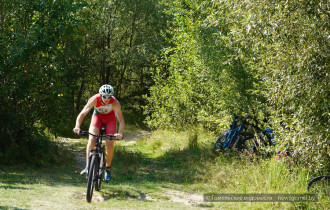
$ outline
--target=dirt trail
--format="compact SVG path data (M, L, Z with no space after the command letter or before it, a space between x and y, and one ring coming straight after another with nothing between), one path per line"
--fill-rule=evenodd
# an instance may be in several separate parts
M169 198L163 201L168 201L180 203L184 204L187 206L198 206L204 203L203 200L203 196L197 194L184 192L176 189L172 189L168 188L170 189L165 189L161 192L163 197ZM125 132L125 136L124 143L120 144L123 146L127 146L135 144L146 136L151 134L150 132L141 130L131 132ZM79 173L81 169L85 167L85 147L83 146L81 147L76 147L72 149L72 151L75 157L76 163L76 172ZM147 202L162 201L158 198L152 198L150 195L141 193L143 194L138 197L127 198L128 200L149 201ZM94 192L92 202L102 202L108 199L102 195L98 192ZM70 145L79 142L79 140L72 139L66 138L61 139L62 144L71 148ZM86 196L86 192L76 193L75 198L79 200L85 200ZM87 139L86 142L87 144Z
M164 194L168 196L169 196L171 201L176 202L182 203L189 206L196 206L203 203L203 196L191 193L188 193L177 190L171 189L172 190L165 191Z

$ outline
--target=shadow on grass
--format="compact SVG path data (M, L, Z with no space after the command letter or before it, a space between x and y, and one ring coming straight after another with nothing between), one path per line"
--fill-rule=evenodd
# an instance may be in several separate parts
M226 164L231 164L237 160L236 156L231 156L220 158L218 154L214 154L210 148L198 148L172 149L167 151L161 156L157 158L150 158L147 154L136 151L131 151L124 147L116 147L113 162L112 172L113 180L108 184L104 184L101 190L102 195L105 201L110 199L123 200L130 200L152 202L159 200L164 201L168 200L172 202L173 196L186 201L194 205L206 208L213 207L213 204L201 204L200 201L193 196L188 198L189 194L185 193L180 186L188 185L196 183L203 184L210 176L209 166L220 162Z
M102 190L103 192L103 196L102 196L105 201L110 200L108 199L127 200L146 201L149 202L153 201L152 199L147 196L147 194L139 190L135 189L118 189L118 187L113 187L116 189L112 189L108 191L106 190Z
M5 189L5 190L10 189L14 189L17 190L15 189L24 190L28 190L31 188L21 187L17 187L9 185L2 185L4 186L0 186L0 189Z
M14 167L8 167L8 173L0 174L0 188L9 189L28 189L23 186L25 185L42 184L51 186L56 185L71 185L76 186L80 185L85 182L84 178L74 171L74 166L70 164L71 165L66 166L62 166L56 167L56 166L41 168L34 168L26 166ZM21 185L18 187L14 185Z
M141 182L174 183L179 184L199 182L207 177L208 177L208 168L206 163L213 164L220 160L217 154L212 153L211 149L206 149L196 148L192 149L188 148L181 150L173 149L166 152L161 156L155 159L149 158L144 153L127 151L123 146L116 149L114 158L112 171L115 176L115 182L121 183L126 182L132 182L137 183ZM229 163L234 159L231 156L223 160Z
M186 148L182 150L177 149L173 149L166 152L161 156L157 158L150 158L145 154L138 151L130 151L123 147L115 147L115 155L113 161L112 174L115 178L111 181L111 185L117 186L123 184L132 184L149 183L151 189L156 184L159 186L166 187L168 183L183 184L192 184L206 179L209 175L206 163L211 164L216 163L219 159L218 155L213 154L210 148ZM42 184L51 186L56 185L63 185L82 186L86 184L86 179L78 174L80 173L75 170L75 163L68 162L67 165L58 167L54 166L45 168L34 168L21 166L7 168L8 173L0 173L0 188L10 189L14 189L16 184L21 184L20 189L26 189L23 185ZM116 194L106 196L111 197L116 196L120 197L126 193L128 197L137 198L143 198L143 192L130 194L132 192L125 192L126 188L123 192L118 191ZM229 158L225 161L231 162L233 158Z
M8 209L13 210L24 210L26 209L19 208L8 206L1 206L0 204L0 209L8 210L6 209L10 210Z

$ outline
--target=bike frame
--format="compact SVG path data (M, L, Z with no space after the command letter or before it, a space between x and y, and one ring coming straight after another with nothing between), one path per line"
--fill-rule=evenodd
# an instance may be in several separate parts
M229 146L229 144L230 146L235 136L241 132L243 128L243 124L242 124L240 125L239 126L235 128L230 130L226 135L226 139L223 145L223 149Z
M89 163L90 163L92 156L95 154L97 158L97 162L99 162L99 160L104 152L102 146L103 138L104 138L108 137L110 141L111 140L115 140L115 136L113 135L107 134L109 135L103 135L104 131L104 128L101 129L101 134L93 134L86 131L81 131L81 134L86 135L91 135L95 137L96 137L94 148L93 147L90 151L89 158ZM90 167L90 164L88 164L88 171ZM104 170L105 169L102 169L102 173ZM89 177L87 176L86 176L87 178Z
M99 163L99 161L104 152L102 146L102 142L103 138L104 138L102 134L96 136L96 140L95 142L94 149L93 147L90 151L88 165L88 171L89 171L91 159L94 154L96 155L97 159L97 161L95 162ZM101 173L101 175L104 170L103 168ZM88 177L88 173L86 177L87 179Z

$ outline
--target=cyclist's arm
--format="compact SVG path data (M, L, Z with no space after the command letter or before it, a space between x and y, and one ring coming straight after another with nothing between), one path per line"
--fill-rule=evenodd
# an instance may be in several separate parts
M117 137L117 139L121 139L123 138L123 134L125 126L125 121L122 113L121 106L118 100L115 100L113 108L117 119L119 122L119 129L117 134L121 137Z
M83 121L84 117L88 114L92 107L94 107L96 104L96 96L92 96L94 97L91 97L83 109L79 114L77 117L76 122L76 123L75 127L73 131L78 134L79 134L80 128L80 126Z

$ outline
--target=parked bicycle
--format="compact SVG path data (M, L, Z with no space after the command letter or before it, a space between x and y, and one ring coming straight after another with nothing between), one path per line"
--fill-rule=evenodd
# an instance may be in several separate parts
M271 146L276 144L274 140L274 133L272 129L268 128L264 129L264 130L260 128L257 121L251 117L246 117L243 119L239 120L235 114L234 119L230 126L230 129L219 137L214 146L214 150L217 151L232 149L233 148L237 150L247 150L255 152L262 147Z
M101 134L96 135L82 130L80 132L81 135L91 135L97 138L96 139L96 140L94 148L90 150L90 153L88 163L88 172L86 177L87 179L87 191L86 198L87 202L91 202L94 188L95 188L95 191L100 191L101 187L102 179L102 175L106 167L105 152L105 148L103 144L102 146L102 142L104 138L108 138L110 140L116 140L114 135L104 135L104 128L101 129Z

